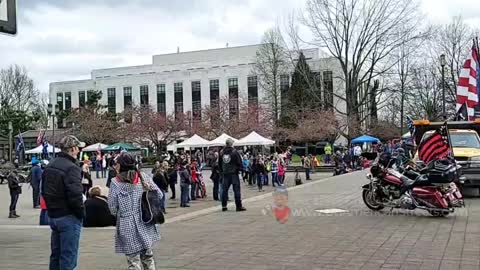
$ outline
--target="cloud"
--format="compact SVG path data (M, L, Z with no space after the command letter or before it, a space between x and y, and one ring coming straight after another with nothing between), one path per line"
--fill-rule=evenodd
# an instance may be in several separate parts
M155 54L176 52L177 46L184 51L224 47L226 43L233 46L259 43L265 30L284 20L292 11L302 8L307 0L292 1L288 0L180 0L176 1L160 0L133 0L129 1L111 0L19 0L18 5L18 36L0 35L0 69L12 64L24 65L30 72L41 91L48 91L48 86L51 81L81 79L89 78L92 69L133 65L142 65L151 63L151 57ZM430 21L444 23L452 16L462 13L467 22L479 25L480 6L471 1L465 0L422 0L423 9Z

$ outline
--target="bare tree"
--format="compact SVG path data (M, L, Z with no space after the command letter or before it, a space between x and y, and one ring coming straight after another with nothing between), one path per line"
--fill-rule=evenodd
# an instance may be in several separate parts
M270 29L265 32L262 40L262 44L256 54L256 60L253 72L257 76L259 85L265 92L268 105L272 108L275 124L276 126L279 119L281 107L280 102L282 93L280 87L280 76L285 74L288 70L286 59L286 51L282 34L278 26Z
M33 80L30 77L26 68L16 65L12 65L5 69L0 70L0 106L10 108L17 111L30 112L38 98L39 92L35 87Z
M420 37L421 18L417 2L413 0L396 1L398 0L309 0L303 22L312 32L316 40L313 43L326 49L339 62L345 86L345 96L336 96L345 101L347 106L346 117L354 122L361 122L361 112L369 98L367 90L363 96L359 95L359 88L371 89L374 80L379 76L389 71L397 63L388 57L395 49Z

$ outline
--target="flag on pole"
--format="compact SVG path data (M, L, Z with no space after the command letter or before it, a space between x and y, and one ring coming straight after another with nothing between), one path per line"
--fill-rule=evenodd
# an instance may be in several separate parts
M420 143L418 147L418 155L420 160L427 164L432 161L435 160L447 157L451 153L451 149L448 137L448 131L447 127L446 122L441 128L436 130L431 134L427 137L423 139Z
M16 151L18 156L24 149L24 142L23 137L20 132L19 135L17 137L17 146Z
M416 129L415 128L414 124L412 120L409 116L406 116L406 120L408 128L410 132L411 138L414 139Z
M39 135L38 133L36 144L37 142L37 146L41 145L43 142L44 133L43 133L41 129L39 131Z
M468 115L467 103L463 103L457 112L454 120L457 121L467 121L469 120Z
M478 54L476 46L472 46L471 55L468 57L460 71L457 88L456 96L457 100L456 109L458 111L464 103L467 107L467 112L469 120L474 120L474 108L478 103L479 99L477 89L477 76L478 58Z

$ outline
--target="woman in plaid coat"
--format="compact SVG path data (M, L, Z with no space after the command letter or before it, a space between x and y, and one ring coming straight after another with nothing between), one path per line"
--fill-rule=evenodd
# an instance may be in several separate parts
M108 198L108 202L111 213L117 218L115 243L115 252L125 254L127 258L128 269L141 270L143 264L143 269L148 270L154 270L155 266L152 249L153 244L160 240L160 234L155 225L147 225L142 221L140 204L143 191L143 187L140 178L140 174L135 167L135 160L129 153L122 153L117 159L115 167L119 174L112 180ZM149 188L158 189L151 179L147 179L146 175L142 173L142 177ZM158 194L163 195L159 190Z

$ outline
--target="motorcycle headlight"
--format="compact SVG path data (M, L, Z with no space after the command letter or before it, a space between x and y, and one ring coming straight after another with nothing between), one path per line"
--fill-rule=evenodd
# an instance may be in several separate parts
M473 156L475 157L471 157L470 160L470 167L475 167L480 168L480 156Z

